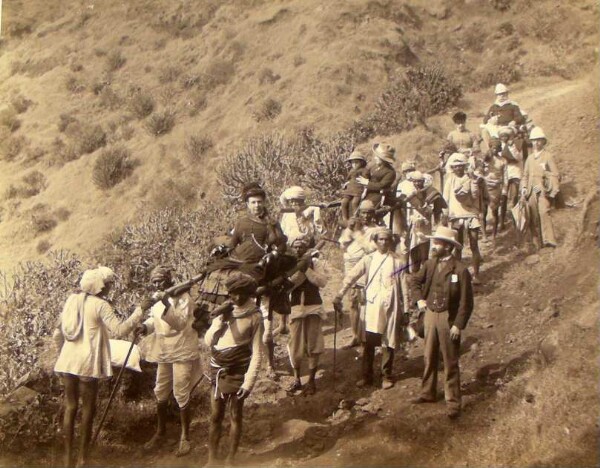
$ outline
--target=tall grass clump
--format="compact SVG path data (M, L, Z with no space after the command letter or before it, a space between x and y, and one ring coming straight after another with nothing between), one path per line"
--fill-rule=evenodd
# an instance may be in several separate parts
M92 180L97 187L103 190L107 190L113 187L130 175L135 167L135 163L131 158L129 150L121 146L115 146L102 151L94 165L92 176Z

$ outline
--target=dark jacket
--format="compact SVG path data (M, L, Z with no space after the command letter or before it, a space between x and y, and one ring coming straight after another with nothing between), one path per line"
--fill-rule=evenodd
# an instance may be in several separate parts
M369 170L369 182L367 186L367 193L365 198L372 201L376 205L381 201L382 197L389 197L391 190L396 178L396 171L390 164L384 164L378 168L374 167Z
M449 325L456 325L460 330L465 328L473 310L474 304L471 276L466 265L461 262L454 257L448 260L439 274L443 275L445 278L444 284L447 289L448 297ZM409 276L409 283L414 304L421 299L427 299L436 269L438 262L438 258L431 258L425 262L419 271ZM458 277L458 282L451 282L452 274L456 274Z
M525 123L525 120L518 105L511 101L501 106L495 103L491 106L483 120L486 124L490 118L495 115L498 116L498 126L507 126L513 120L517 125L521 125Z

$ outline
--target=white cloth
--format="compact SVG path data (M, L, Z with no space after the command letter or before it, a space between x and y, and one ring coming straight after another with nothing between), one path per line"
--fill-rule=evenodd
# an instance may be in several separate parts
M126 335L130 332L142 321L143 311L138 307L129 318L123 321L115 315L113 308L107 301L96 296L88 295L84 304L82 317L83 323L81 332L75 340L62 342L60 353L54 368L54 372L65 373L83 377L103 378L112 377L111 357L109 341L109 333L117 337ZM59 343L63 337L61 329L56 329L55 334L55 342Z
M343 251L344 269L344 274L348 274L357 263L366 255L376 250L376 245L371 239L372 232L379 227L377 226L364 227L360 230L351 230L347 228L341 233L339 240L340 245ZM366 278L362 277L356 284L359 286L364 286Z
M391 302L391 296L393 295L395 282L394 275L394 263L391 254L382 254L376 250L372 255L371 267L368 273L366 296L365 326L366 331L381 334L385 332L387 324L387 310Z
M109 341L112 367L122 367L124 363L132 343L130 341L110 339ZM126 364L126 368L138 372L142 372L140 365L141 356L139 347L135 343Z
M281 218L280 225L284 234L287 236L287 242L290 246L296 239L307 236L313 237L324 232L324 228L319 207L308 207L303 211L301 216L297 216L296 213L283 213Z

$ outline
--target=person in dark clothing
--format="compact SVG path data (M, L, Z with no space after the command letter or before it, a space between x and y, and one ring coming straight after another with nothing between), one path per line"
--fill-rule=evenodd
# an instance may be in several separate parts
M449 419L454 419L461 415L461 397L459 364L461 331L466 327L474 306L471 276L467 267L451 254L454 248L460 249L461 245L457 240L457 231L444 226L439 226L434 235L429 237L432 241L432 258L425 262L424 266L409 279L413 303L418 307L420 314L424 314L424 354L425 366L422 383L421 395L412 402L416 404L433 402L437 401L437 375L440 350L443 358L445 379L444 391Z
M395 160L395 148L387 143L377 143L373 145L372 150L375 157L375 164L369 171L369 177L357 177L358 183L365 187L367 191L365 199L373 202L376 206L380 204L384 198L389 197L391 190L396 178L396 172L394 168Z

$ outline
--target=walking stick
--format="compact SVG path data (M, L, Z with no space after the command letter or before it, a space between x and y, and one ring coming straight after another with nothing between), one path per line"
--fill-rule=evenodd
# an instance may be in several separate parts
M107 415L111 404L116 394L116 392L120 384L126 365L133 350L133 348L139 336L136 332L132 341L125 359L121 368L119 372L116 380L103 413L99 424L90 444L90 450L94 447Z

